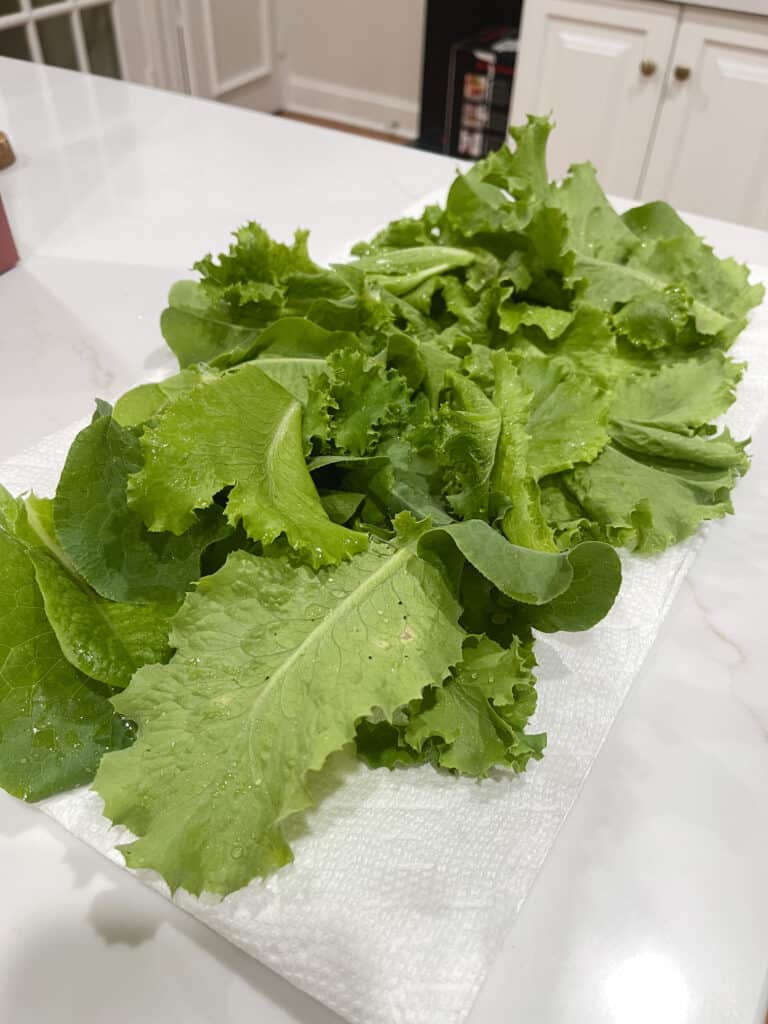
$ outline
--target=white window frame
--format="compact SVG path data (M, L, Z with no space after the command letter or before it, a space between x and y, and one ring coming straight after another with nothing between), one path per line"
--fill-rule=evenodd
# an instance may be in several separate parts
M99 7L110 7L120 74L124 80L184 93L212 98L233 98L257 109L276 109L281 106L283 68L277 56L283 50L279 0L252 0L264 43L260 58L254 57L253 66L233 76L222 78L217 66L214 43L215 17L223 13L225 5L216 6L217 0L59 0L40 7L32 7L32 0L17 0L20 10L0 16L0 31L20 27L25 28L30 60L44 65L45 59L37 26L46 20L64 15L69 17L78 70L87 73L91 70L81 16L82 11Z
M37 27L38 23L63 15L69 15L69 19L78 67L79 71L90 72L90 65L80 12L95 7L114 7L113 0L61 0L39 7L33 7L30 0L19 0L20 11L0 15L0 31L16 27L24 27L31 60L37 63L46 63ZM124 63L116 30L115 37L119 63L122 69Z

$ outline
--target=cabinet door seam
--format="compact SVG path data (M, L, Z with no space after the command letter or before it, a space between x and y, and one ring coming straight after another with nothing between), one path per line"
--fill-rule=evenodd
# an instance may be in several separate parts
M656 141L658 129L662 114L663 107L667 100L668 90L668 82L674 60L684 16L684 5L679 5L677 19L672 40L663 69L662 85L657 106L654 114L645 154L638 179L634 197L639 199L643 192L646 178L652 154Z

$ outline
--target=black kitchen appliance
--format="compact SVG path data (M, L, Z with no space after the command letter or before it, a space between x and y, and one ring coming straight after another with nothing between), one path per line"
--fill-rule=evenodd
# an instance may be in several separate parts
M427 150L470 156L469 152L459 153L461 110L457 119L454 107L459 97L463 98L465 74L475 74L488 80L488 69L465 67L467 49L478 48L489 56L488 45L501 39L515 40L519 31L522 0L475 0L471 3L461 0L428 0L427 8L422 79L420 133L416 145ZM499 145L500 114L504 105L505 82L509 94L506 100L506 121L514 76L514 51L510 48L494 55L491 90L485 89L485 99L471 102L488 106L488 124L483 126L483 139L476 139L478 125L474 124L475 138L463 138L466 147L473 147L482 156L493 138L493 145ZM479 94L483 87L481 82L467 83L468 91ZM468 119L482 119L485 115L479 110L467 111ZM461 73L461 82L456 86L456 72Z
M508 125L517 50L517 36L506 29L484 30L475 36L452 47L449 74L449 89L444 137L444 151L453 155L476 160L502 145L505 139Z

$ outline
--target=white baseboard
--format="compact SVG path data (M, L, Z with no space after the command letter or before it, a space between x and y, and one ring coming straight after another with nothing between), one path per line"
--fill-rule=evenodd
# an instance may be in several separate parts
M333 120L373 130L384 132L406 139L415 139L419 132L419 106L418 102L387 94L349 87L327 81L296 75L287 75L284 96L284 108L289 112Z

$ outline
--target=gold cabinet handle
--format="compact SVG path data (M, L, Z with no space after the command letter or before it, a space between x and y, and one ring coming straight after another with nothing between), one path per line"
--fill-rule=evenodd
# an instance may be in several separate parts
M684 82L689 79L691 72L690 67L679 65L674 68L674 76L677 81Z
M640 70L643 76L648 77L652 76L657 71L657 65L655 61L646 58L640 62Z

